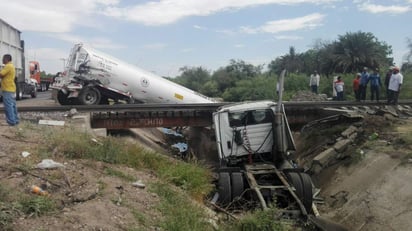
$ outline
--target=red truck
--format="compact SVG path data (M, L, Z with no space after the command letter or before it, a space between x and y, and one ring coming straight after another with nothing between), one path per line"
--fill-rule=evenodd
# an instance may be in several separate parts
M29 61L30 78L34 79L36 80L38 85L37 87L37 91L42 91L40 92L46 91L48 90L50 85L53 81L53 78L52 78L41 76L40 65L38 61Z

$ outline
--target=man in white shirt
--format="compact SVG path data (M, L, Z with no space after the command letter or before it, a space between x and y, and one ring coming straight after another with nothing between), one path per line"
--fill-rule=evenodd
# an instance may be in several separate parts
M319 73L318 75L317 71L313 71L315 72L312 75L311 73L310 80L310 84L309 84L311 88L311 91L316 94L318 94L318 90L320 78Z
M403 76L399 71L399 67L393 67L392 72L393 70L393 73L389 81L389 85L388 88L389 92L388 97L388 104L395 104L395 106L398 102L399 93L400 93L401 86L403 83Z

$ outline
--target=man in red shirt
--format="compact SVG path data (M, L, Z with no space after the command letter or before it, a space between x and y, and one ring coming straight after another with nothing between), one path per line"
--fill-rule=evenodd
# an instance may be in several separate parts
M360 93L359 86L361 74L359 73L358 72L354 80L353 81L353 89L355 96L357 102L360 102Z

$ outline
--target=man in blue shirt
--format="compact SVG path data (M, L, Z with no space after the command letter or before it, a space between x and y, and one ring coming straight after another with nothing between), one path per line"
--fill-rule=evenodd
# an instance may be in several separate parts
M360 95L360 99L363 101L365 101L366 97L366 92L367 86L369 79L369 75L367 67L364 67L362 72L361 75L359 87Z
M369 80L371 84L370 88L371 90L371 101L375 100L374 99L375 94L376 94L376 98L377 102L379 102L380 90L381 85L382 85L379 73L378 74L378 69L376 68L373 73L369 76Z

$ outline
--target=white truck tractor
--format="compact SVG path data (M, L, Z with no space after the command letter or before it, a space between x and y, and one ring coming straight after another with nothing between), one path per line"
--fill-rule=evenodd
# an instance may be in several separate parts
M220 163L218 185L219 202L226 205L235 200L243 199L260 202L262 208L267 208L269 203L275 202L282 212L291 217L301 214L305 215L312 214L313 190L311 178L292 162L289 157L295 149L295 145L284 111L283 106L271 101L260 101L223 106L213 115L219 159Z
M152 73L141 69L133 65L128 64L108 55L82 44L76 44L73 48L66 64L65 72L61 78L56 79L56 82L50 87L57 90L57 99L59 103L63 105L78 104L88 105L99 104L108 104L110 100L117 102L122 100L128 103L209 103L214 102L214 100Z
M258 201L263 209L267 209L269 205L275 203L281 213L289 218L301 217L308 218L318 214L313 201L314 188L310 176L297 166L291 159L291 154L296 150L294 141L281 100L277 102L269 101L245 102L222 106L213 115L213 121L220 164L218 171L217 192L218 197L214 200L224 207L246 201ZM283 87L283 71L281 83ZM282 94L280 91L280 100Z

